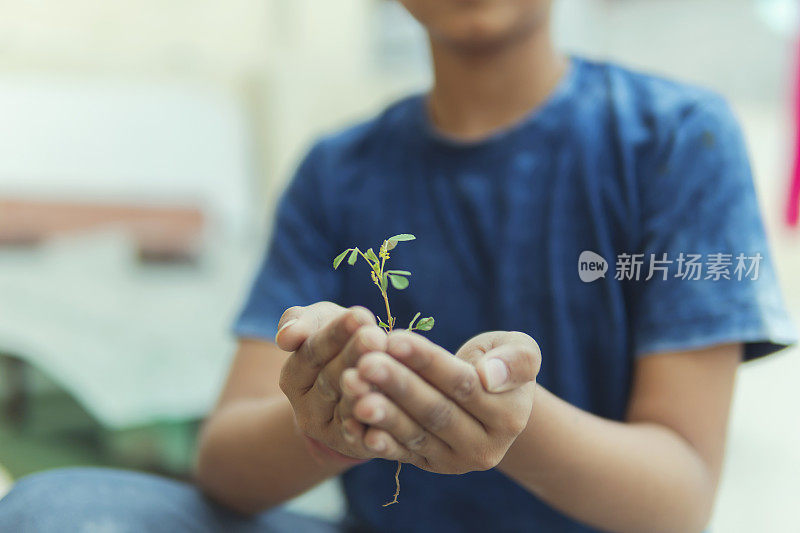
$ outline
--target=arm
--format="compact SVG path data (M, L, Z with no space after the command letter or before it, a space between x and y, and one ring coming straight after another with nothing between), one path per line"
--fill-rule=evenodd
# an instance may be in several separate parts
M625 423L606 420L583 411L559 399L541 387L536 392L531 421L499 465L501 470L557 509L594 526L613 531L682 532L701 531L709 520L721 468L728 415L736 369L741 357L741 345L728 345L687 352L652 355L637 360L629 409Z
M735 373L741 357L741 345L730 345L681 353L651 355L636 361L629 411L625 423L603 419L564 402L541 387L528 383L538 372L538 350L532 339L520 333L495 332L478 336L463 346L455 357L418 336L403 333L390 335L387 351L390 356L369 353L359 361L358 370L347 370L342 374L345 396L353 406L345 411L371 427L360 437L377 453L386 458L402 460L438 473L459 473L496 467L560 511L597 528L617 532L702 531L710 515L721 467L728 414ZM498 374L491 371L490 360L501 359L506 369ZM405 351L398 350L400 339L413 348ZM379 392L371 392L367 384L377 387Z
M292 407L277 385L282 364L290 356L273 343L244 339L240 344L220 400L204 425L200 438L196 466L196 480L203 490L222 503L242 512L253 512L276 505L341 472L346 466L332 462L323 466L313 458L305 444L303 435L296 429Z
M242 341L218 404L207 420L201 433L196 468L197 482L208 494L227 506L246 513L259 511L282 502L341 472L360 461L351 458L368 458L365 449L345 444L338 417L334 416L338 402L338 378L344 368L353 365L362 353L384 347L385 335L376 325L374 317L363 308L343 309L326 301L305 308L295 307L284 313L275 344L252 340Z

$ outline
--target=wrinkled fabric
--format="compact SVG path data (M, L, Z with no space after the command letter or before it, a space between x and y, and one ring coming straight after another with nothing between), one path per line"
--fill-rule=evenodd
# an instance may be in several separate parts
M22 478L0 502L0 532L19 533L229 533L342 533L348 530L343 524L337 524L279 509L254 516L244 516L223 508L207 498L195 487L189 484L153 475L129 471L98 468L66 468L39 473Z

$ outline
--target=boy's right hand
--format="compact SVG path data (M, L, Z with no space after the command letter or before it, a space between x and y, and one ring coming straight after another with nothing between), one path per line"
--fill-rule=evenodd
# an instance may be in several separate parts
M341 398L340 377L344 370L355 366L361 356L369 352L386 350L387 334L377 326L375 316L363 307L344 308L330 302L320 302L306 307L293 307L286 310L279 322L276 342L281 349L292 353L282 368L280 379L280 386L292 405L298 427L307 436L346 456L361 459L373 458L374 454L357 442L349 443L344 438L338 411Z

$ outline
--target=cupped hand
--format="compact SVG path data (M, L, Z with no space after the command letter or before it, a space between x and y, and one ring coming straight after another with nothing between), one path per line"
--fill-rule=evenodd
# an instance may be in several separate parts
M343 370L341 377L342 398L340 412L343 419L342 429L350 434L350 441L358 443L379 457L411 463L426 470L448 474L456 474L492 468L498 464L516 438L526 427L532 410L535 382L541 359L538 345L530 336L517 332L490 332L472 338L454 355L419 335L407 332L396 332L389 335L386 350L369 353L360 358L356 368Z
M292 405L297 426L304 435L347 457L358 459L373 458L375 454L366 449L360 442L345 440L346 433L341 426L342 420L339 414L341 395L340 381L342 372L347 368L354 367L363 354L374 351L386 351L387 335L376 323L376 317L364 307L345 308L329 302L320 302L306 307L293 307L286 310L280 320L275 341L281 349L291 353L281 371L280 386Z

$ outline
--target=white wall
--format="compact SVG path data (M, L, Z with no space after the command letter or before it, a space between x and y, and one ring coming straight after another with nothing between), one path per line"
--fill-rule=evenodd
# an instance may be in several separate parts
M253 223L252 186L253 172L251 147L245 113L235 94L204 85L184 83L157 83L135 80L70 77L62 75L18 75L0 77L0 169L0 195L57 199L94 200L148 204L189 204L201 207L229 234L242 234Z

